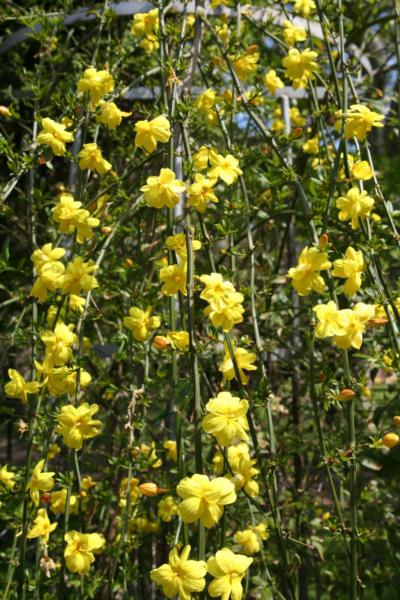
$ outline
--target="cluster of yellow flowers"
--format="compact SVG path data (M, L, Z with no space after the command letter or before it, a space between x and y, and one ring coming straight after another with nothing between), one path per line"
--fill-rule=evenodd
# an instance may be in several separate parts
M333 265L332 276L345 279L343 291L347 296L353 296L361 288L362 276L365 266L363 254L351 247L347 248L344 258L338 259L331 263L328 259L328 253L315 247L305 247L300 254L298 265L289 269L288 277L292 279L292 285L300 295L305 296L314 291L321 294L325 288L325 283L319 271L330 269ZM362 343L362 336L369 322L375 315L375 307L361 302L356 304L352 309L339 309L336 302L332 300L325 304L320 304L314 307L318 322L316 333L317 338L333 337L335 345L343 349L353 347L359 349Z
M204 310L204 314L209 317L215 327L220 327L226 332L230 331L234 325L243 321L243 315L244 309L242 305L244 300L244 296L235 290L234 286L228 281L224 281L222 275L218 273L212 273L209 275L203 275L199 278L205 287L199 296L208 303L208 307Z
M209 584L207 590L210 597L215 598L220 597L225 600L231 597L234 600L241 600L243 591L241 582L253 561L250 557L233 553L229 548L223 548L206 562L202 560L188 560L192 548L187 544L179 555L177 546L169 553L169 562L164 564L157 568L152 570L150 574L151 578L157 585L161 586L164 594L168 598L173 598L177 595L180 600L190 600L192 593L202 592L206 585L205 578L208 572L214 580Z
M292 279L292 285L300 295L304 296L308 295L313 291L321 294L325 288L325 284L320 272L331 268L332 264L328 259L328 253L315 247L305 247L302 251L299 257L297 266L289 269L288 273L288 277ZM346 295L352 296L360 289L362 281L362 274L365 268L365 264L362 252L350 247L345 252L344 258L335 260L333 264L332 276L345 279L345 282L343 290Z
M352 309L339 309L334 301L330 301L326 304L321 304L314 307L318 322L315 332L316 337L321 338L332 337L336 346L342 349L353 348L360 349L362 342L362 338L369 321L374 318L375 312L375 307L361 302L357 303Z
M141 38L140 47L144 49L146 53L150 54L151 53L159 48L158 36L159 26L159 14L158 9L154 9L146 13L138 13L134 15L132 23L131 32L135 37Z
M91 216L89 211L82 208L82 202L76 201L71 193L63 191L59 195L57 204L52 210L53 218L55 222L59 224L59 232L72 235L76 232L76 241L80 244L89 239L93 236L93 228L98 227L100 223L99 219Z
M92 274L98 267L90 261L86 262L79 256L77 256L65 266L59 259L65 255L65 249L60 247L53 248L52 243L47 243L40 249L35 250L31 257L37 274L37 278L31 290L31 295L37 298L40 302L44 302L47 298L48 291L60 290L63 295L79 296L82 291L88 292L98 287L98 283L96 279ZM81 310L82 304L81 300L74 297L71 303L72 310Z

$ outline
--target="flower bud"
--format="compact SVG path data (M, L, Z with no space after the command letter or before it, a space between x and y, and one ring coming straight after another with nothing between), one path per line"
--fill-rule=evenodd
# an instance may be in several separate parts
M303 133L303 129L300 127L295 127L291 132L289 137L292 140L298 139L302 134Z
M6 117L10 117L12 116L10 111L8 107L1 105L0 108L0 116Z
M400 416L394 416L393 419L393 423L395 427L400 428Z
M319 247L322 251L326 249L329 243L329 236L325 233L321 235L319 239Z
M148 496L150 497L155 496L159 494L163 494L169 490L165 488L159 488L157 484L153 482L147 482L143 484L138 485L141 492L144 496Z
M388 323L388 319L380 317L374 317L374 318L369 320L368 322L368 326L377 328L382 327Z
M165 350L169 345L170 347L170 342L166 336L164 336L158 335L154 337L152 344L154 347L160 350Z
M347 401L353 399L356 395L356 393L352 390L348 388L346 388L342 390L337 394L336 399L340 401Z
M103 226L101 229L101 230L105 235L109 235L112 231L112 228L108 226Z
M387 433L382 439L382 444L388 448L393 448L400 444L400 437L395 433Z

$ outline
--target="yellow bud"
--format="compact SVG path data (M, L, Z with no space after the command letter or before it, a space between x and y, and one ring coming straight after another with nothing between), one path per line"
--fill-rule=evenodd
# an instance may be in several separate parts
M319 247L322 251L326 249L329 243L329 236L325 233L321 235L319 239Z
M159 488L157 484L153 482L147 482L143 484L138 485L141 492L144 496L148 496L150 497L155 496L159 494L163 494L169 490L165 488Z
M295 127L291 132L289 137L292 140L298 139L302 134L303 133L303 129L300 127Z
M0 116L9 117L13 116L12 115L8 107L0 105Z
M125 258L124 262L125 266L129 268L130 267L132 267L134 263L133 264L133 260L129 258Z
M112 231L112 228L108 226L103 226L101 229L101 230L105 235L109 235Z
M154 337L152 344L154 347L160 350L165 350L169 345L170 347L170 342L167 337L159 335L158 335Z
M393 448L400 444L400 438L397 434L393 433L388 433L383 437L382 441L383 445L387 447L388 448Z
M378 328L383 326L387 324L388 323L388 319L380 317L376 317L374 318L369 320L368 323L369 326L372 327Z
M400 426L400 416L394 416L393 419L393 423L395 426L395 427L399 428Z
M356 393L352 390L347 388L342 390L336 395L337 400L344 401L353 399L356 395Z

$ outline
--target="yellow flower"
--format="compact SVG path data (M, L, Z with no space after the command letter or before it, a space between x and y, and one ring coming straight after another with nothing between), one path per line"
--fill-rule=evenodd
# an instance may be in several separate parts
M224 477L218 477L212 481L205 475L195 474L191 477L186 477L180 481L177 487L177 494L183 499L178 508L179 514L183 521L187 523L192 523L199 519L206 528L212 528L219 520L223 514L225 505L234 503L236 499L236 495L233 483Z
M337 306L334 301L330 301L326 304L320 304L313 307L313 310L316 314L318 322L315 332L316 337L319 339L336 335L342 335L344 332L344 326L343 319Z
M213 107L217 104L219 100L216 92L212 89L208 89L198 97L194 103L195 110L205 117L207 122L211 125L215 124L217 120L217 114Z
M370 110L367 106L360 104L351 105L346 114L344 135L346 139L356 137L359 141L363 141L368 133L372 130L372 127L381 127L385 126L380 122L384 119L384 115ZM335 128L339 131L342 127L343 113L341 110L335 113L336 119Z
M234 536L234 543L241 545L240 551L249 556L259 552L261 548L260 542L256 532L251 529L244 529L246 530L237 531Z
M110 129L115 129L119 126L122 121L122 118L127 117L133 114L130 112L125 112L119 109L117 105L113 102L101 102L101 112L96 118L97 122L99 122L105 125Z
M51 493L50 506L50 510L54 515L65 514L66 503L67 499L67 489L62 489ZM79 509L79 504L78 497L71 493L69 503L69 508L70 514L77 514Z
M77 89L78 93L89 92L91 100L91 108L95 107L103 96L114 91L114 80L111 74L106 70L100 70L98 71L92 67L85 70L83 78L79 80Z
M220 25L215 27L215 31L217 35L225 47L229 44L230 34L229 28L227 23L224 23Z
M37 298L40 303L45 302L49 291L54 292L59 286L61 276L65 273L65 267L60 261L55 261L44 265L41 268L37 278L34 283L30 292L30 295Z
M199 278L201 282L205 284L206 287L200 295L200 297L208 302L209 306L203 312L209 317L215 327L221 327L226 332L231 330L234 324L242 322L244 309L242 305L244 298L242 294L236 291L231 283L224 281L221 275L217 273L212 273L209 275L204 275Z
M156 532L159 528L158 523L152 520L145 516L139 516L141 517L136 517L130 520L129 525L131 530L141 535L144 534L151 534Z
M294 11L299 14L306 18L309 17L310 13L316 10L316 6L314 0L295 0L294 7Z
M216 179L208 179L198 172L195 176L195 182L188 187L188 204L196 209L200 212L205 212L208 202L218 203L218 199L212 189L216 183Z
M211 163L211 157L214 157L218 155L217 149L207 147L202 145L199 150L194 154L192 158L193 162L194 169L201 171L206 169Z
M183 352L187 352L189 348L189 333L186 331L169 331L167 334L167 338L171 345L173 349Z
M205 578L207 571L205 561L188 560L191 548L188 544L183 549L179 557L177 546L169 553L169 562L164 564L157 568L150 571L151 580L161 587L164 595L168 598L174 598L177 594L179 600L190 600L192 597L192 592L196 593L202 591L205 587Z
M302 251L299 257L297 266L289 269L287 276L293 280L292 285L301 296L309 295L313 291L319 293L323 292L325 287L324 280L318 271L330 269L331 263L328 259L328 254L314 247L309 248L306 246Z
M238 177L242 175L243 171L239 167L239 160L230 154L224 156L220 154L211 154L210 157L212 168L208 171L207 176L210 179L216 179L221 178L227 185L231 185L237 181Z
M84 309L85 302L85 298L83 298L79 296L74 294L70 294L69 301L69 306L72 311L82 313Z
M3 465L0 469L0 484L5 488L9 488L7 489L12 490L14 488L15 484L15 475L12 471L8 471L7 466L8 465Z
M153 440L150 445L150 446L146 443L141 443L140 452L146 456L149 467L154 468L158 468L162 466L162 460L158 457L156 453L156 448Z
M65 252L65 248L53 248L51 243L43 245L43 247L34 251L31 258L38 276L30 292L31 295L38 298L39 302L44 302L47 298L48 291L55 291L58 286L60 277L64 272L65 266L58 260L64 256Z
M202 424L203 430L215 436L218 442L222 446L228 446L237 440L246 441L248 438L246 431L248 427L246 416L248 409L248 404L247 400L232 396L230 392L220 392L216 398L211 398L206 405L206 409L208 413L203 419Z
M249 447L246 443L242 442L234 446L229 446L227 449L227 460L232 471L236 472L242 460L250 461L250 454ZM214 456L212 461L216 474L221 474L223 470L223 464L224 460L223 455L218 448Z
M49 539L50 533L56 529L58 523L51 524L47 513L46 509L39 509L36 517L34 521L34 525L30 528L27 534L27 538L31 539L39 537L47 543Z
M359 219L369 217L374 204L374 199L368 195L366 191L360 191L357 187L353 187L347 192L346 196L339 197L336 201L336 207L340 209L339 216L339 220L344 221L351 220L351 225L352 229L359 229Z
M308 48L300 52L297 48L291 48L289 51L287 56L282 59L282 63L286 70L286 76L292 80L293 89L305 88L310 80L314 80L318 67L316 60L318 56L316 52L312 51Z
M31 259L37 272L45 265L57 261L65 255L65 249L60 247L53 248L51 243L47 243L42 248L35 250L31 256Z
M184 192L186 189L186 185L175 177L175 173L168 168L162 168L158 176L152 176L147 179L147 183L139 189L144 193L144 199L149 207L160 208L168 207L173 208L179 201L179 194Z
M130 482L130 491L129 493L131 506L132 505L136 504L138 500L141 496L141 492L139 486L139 481L136 477L131 477ZM125 508L126 504L127 491L128 485L128 478L123 478L120 484L119 493L119 505L121 508Z
M101 426L101 421L91 418L99 411L99 406L95 404L90 405L85 402L77 407L71 404L62 407L61 411L57 417L58 425L55 432L62 434L64 443L70 448L77 450L81 449L84 440L92 438L99 434Z
M208 586L208 594L213 598L221 597L221 600L227 600L231 597L234 600L241 600L243 593L241 582L251 564L253 559L240 554L236 554L226 547L216 552L214 557L209 558L207 562L207 572L215 578Z
M144 49L147 54L149 54L153 52L159 48L159 43L157 37L154 35L148 35L139 43L140 47Z
M266 74L264 78L264 83L271 95L275 96L277 90L284 88L284 83L279 77L274 69L270 69Z
M339 348L344 349L352 347L358 350L361 347L363 339L362 337L367 325L370 320L374 318L375 310L373 305L368 305L364 303L358 303L351 309L344 309L340 311L341 318L343 319L344 334L334 336L334 342Z
M28 399L28 394L33 394L38 391L40 386L38 382L34 381L30 382L25 381L23 377L17 370L13 369L9 369L8 374L10 381L4 386L4 390L7 396L11 398L15 398L20 399L23 403L27 403Z
M167 249L175 251L182 260L185 261L187 260L187 254L186 235L182 233L179 233L172 236L168 236L166 240L166 245ZM193 239L192 242L192 250L197 251L201 249L202 245L200 241Z
M303 152L307 154L317 154L319 150L319 143L318 136L313 137L315 138L311 138L305 142L302 146Z
M142 342L146 341L150 337L152 329L157 329L161 323L159 316L150 316L151 314L152 308L150 307L145 310L143 310L137 307L131 307L129 310L129 316L124 317L123 322L124 326L130 330L135 340Z
M159 26L159 22L158 9L154 9L146 13L138 13L134 15L132 22L131 31L133 35L139 36L153 34L158 32Z
M52 396L59 396L65 394L67 394L75 396L76 390L76 384L78 369L70 369L65 366L58 368L54 368L52 365L52 358L50 354L41 365L37 360L35 363L37 370L45 375L47 388ZM80 368L80 384L81 388L87 387L91 381L91 375L86 371Z
M233 60L233 66L237 74L238 78L243 81L247 80L249 76L255 72L257 68L257 64L259 60L259 50L257 45L252 45L246 50L244 54Z
M370 180L373 176L373 172L368 162L366 161L360 161L356 163L351 167L351 173L356 179L364 181Z
M291 124L296 127L302 127L306 124L307 120L302 116L298 107L296 106L292 106L289 111Z
M53 477L56 474L53 472L42 472L45 463L45 459L41 459L36 465L33 470L31 478L27 484L26 491L29 491L32 500L36 507L39 505L40 494L38 492L43 491L49 492L54 486L54 482Z
M252 529L257 533L258 537L262 540L266 540L269 538L269 534L265 523L260 523L255 526L252 526Z
M82 489L86 491L91 489L91 488L96 486L96 482L93 480L91 476L87 476L82 479Z
M135 146L145 149L148 153L152 153L157 147L157 143L167 143L171 136L170 121L164 116L162 115L149 121L147 120L143 120L136 122L135 127L136 134L135 141Z
M177 458L177 445L176 441L172 440L166 440L163 445L163 446L167 451L167 459L176 462Z
M169 296L176 294L179 290L185 297L187 293L186 285L187 279L187 273L186 264L180 265L173 264L160 268L160 279L163 283L161 291L164 295Z
M83 146L82 150L78 153L79 163L79 168L83 170L85 169L94 170L99 174L103 174L111 170L112 166L107 160L105 160L100 149L96 143L88 143Z
M234 485L236 491L243 489L249 496L254 497L258 496L259 492L259 487L258 482L254 479L259 473L258 469L254 467L257 461L245 456L243 452L238 452L237 457L233 459L233 464L231 465L231 460L228 452L228 461L231 466L234 475L230 475L228 476Z
M292 106L289 112L290 122L293 127L304 127L307 121L301 114L297 106ZM272 122L271 129L277 133L282 132L285 128L285 124L282 118L282 110L279 105L274 111L274 116L276 117Z
M88 292L98 287L98 283L95 277L91 275L98 267L90 261L85 263L81 256L76 256L73 261L68 263L64 274L62 275L60 283L60 288L63 294L70 294L79 295L81 291Z
M358 251L351 247L348 247L345 253L345 258L341 259L335 260L333 264L334 268L331 274L335 277L344 278L346 279L343 292L347 295L352 296L360 289L361 285L362 274L365 268L364 258L362 252Z
M46 347L46 363L50 366L61 366L70 361L72 357L72 345L77 341L77 337L73 330L74 326L73 324L67 325L62 322L58 322L53 331L46 331L42 334L41 339Z
M234 355L239 371L242 383L246 384L248 382L248 378L243 371L253 371L258 368L252 364L256 360L256 356L254 353L250 352L243 348L234 348ZM223 362L219 366L219 371L222 372L224 380L230 381L236 377L233 363L230 356L229 352L226 350Z
M96 533L84 534L73 530L65 534L64 539L67 544L64 553L67 568L70 572L85 575L89 572L90 566L95 560L94 554L103 551L105 544L105 538L100 534Z
M295 45L297 42L301 42L306 40L307 35L305 29L301 27L293 25L288 19L283 22L283 37L286 44L291 47Z
M57 156L61 156L65 154L66 148L65 144L74 141L73 133L65 131L66 126L53 120L50 118L44 118L42 121L42 130L38 135L36 139L37 143L40 145L50 146L53 152Z
M86 239L90 239L93 235L92 229L98 226L100 223L99 219L90 216L89 211L81 208L83 203L74 200L73 194L63 192L59 195L57 205L52 210L54 221L58 223L60 232L68 234L73 234L76 229L77 234L76 239L78 243L83 243Z
M167 496L158 502L157 511L158 516L162 521L166 522L170 522L174 516L178 514L178 505L175 501L172 496Z

